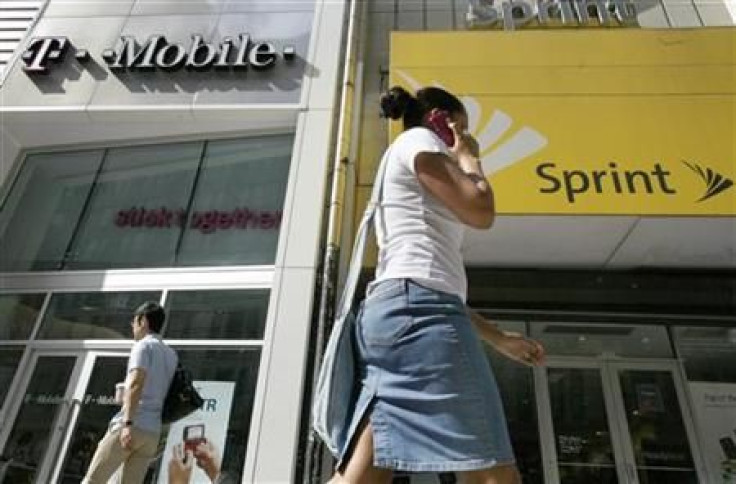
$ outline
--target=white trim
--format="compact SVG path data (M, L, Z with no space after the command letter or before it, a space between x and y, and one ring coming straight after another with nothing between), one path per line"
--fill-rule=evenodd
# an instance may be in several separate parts
M48 351L52 350L75 351L129 351L132 347L133 343L133 339L115 340L52 340L36 340L28 343L28 347L34 351ZM164 342L170 346L180 349L202 348L203 349L245 349L250 348L259 349L263 347L263 341L259 340L198 340L175 339L171 340L165 339Z
M619 482L625 482L631 484L639 484L633 449L631 443L631 436L624 411L623 397L618 379L618 371L609 364L611 360L607 362L601 358L599 371L604 399L606 415L608 423L615 465Z
M557 463L557 456L556 447L554 439L554 429L551 412L551 403L549 393L549 387L546 367L538 367L533 369L535 385L535 399L537 404L538 428L540 440L540 447L542 459L542 466L544 478L543 481L547 484L559 484L559 473Z
M228 266L230 267L138 269L92 271L67 271L45 272L5 273L0 278L0 293L19 293L100 291L104 292L140 290L161 290L165 288L170 290L219 289L237 289L270 288L273 282L274 266Z

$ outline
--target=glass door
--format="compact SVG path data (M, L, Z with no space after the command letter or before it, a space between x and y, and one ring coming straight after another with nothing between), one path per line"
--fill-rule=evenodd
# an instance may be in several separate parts
M691 419L684 419L682 402L686 400L675 376L673 365L609 363L608 367L615 404L625 442L624 448L630 453L627 458L629 471L639 484L697 484L704 481L699 480L691 442L695 442Z
M539 380L538 389L539 412L543 437L543 451L545 464L545 482L569 484L614 484L626 482L624 464L618 445L617 425L611 406L610 388L604 379L600 363L594 360L557 360L551 359L546 367L538 369Z
M21 484L37 482L48 482L48 466L60 444L60 438L65 428L72 404L74 384L82 370L83 358L78 352L56 353L35 354L29 363L28 378L20 384L24 389L16 394L21 396L15 400L8 419L13 424L7 426L0 442L4 444L0 456L0 484Z
M66 484L75 484L80 482L85 474L98 443L107 430L110 420L121 408L115 401L115 384L124 380L127 365L128 353L105 353L88 353L75 393L67 431L63 437L62 449L54 462L51 482Z
M118 410L114 400L114 384L124 378L127 353L115 352L102 353L75 351L44 351L34 354L25 373L29 375L20 385L8 416L10 424L0 437L0 484L11 484L66 482L80 482L98 441L106 429L109 419Z
M692 445L694 434L690 420L683 417L683 411L690 415L677 375L675 362L607 361L602 359L572 358L551 358L546 368L539 370L539 410L542 420L546 483L566 484L695 484L700 482Z

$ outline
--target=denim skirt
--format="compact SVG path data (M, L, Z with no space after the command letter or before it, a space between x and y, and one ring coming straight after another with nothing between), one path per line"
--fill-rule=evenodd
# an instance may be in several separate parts
M369 418L373 430L375 467L416 472L468 471L515 463L501 400L496 383L481 342L468 316L463 301L457 296L424 287L409 279L390 279L371 284L359 311L355 326L355 341L361 385L349 428L347 442L340 455L340 465L348 458L362 419Z

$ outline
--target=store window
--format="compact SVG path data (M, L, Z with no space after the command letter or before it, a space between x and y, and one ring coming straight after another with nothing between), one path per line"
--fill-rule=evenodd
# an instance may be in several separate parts
M102 164L66 260L65 269L89 269L164 266L174 265L174 256L181 232L176 219L178 210L185 209L192 192L203 147L201 143L185 143L173 145L159 145L108 150Z
M22 294L18 295L8 294L0 295L0 340L20 340L29 338L40 313L45 298L45 294Z
M534 323L531 328L531 337L541 341L548 355L557 356L572 356L595 357L603 355L630 358L672 358L672 350L666 328L663 326L645 325L561 323Z
M675 343L687 377L687 388L695 423L697 427L697 436L711 482L736 482L736 364L736 326L690 326L673 328Z
M226 339L259 340L263 339L268 306L269 290L256 290L194 291L174 291L169 293L166 304L168 316L163 335L168 339Z
M674 327L674 334L679 356L683 361L688 380L708 382L736 383L736 331L736 327L718 327L697 326L693 327Z
M274 263L294 135L286 134L230 140L154 145L61 153L28 155L0 208L0 271L70 270L184 266L269 265Z
M181 347L176 349L183 365L191 371L196 385L205 400L205 407L171 426L166 437L166 446L162 454L157 478L150 481L162 484L167 483L166 474L173 446L183 443L184 427L191 427L198 432L199 437L206 439L220 466L220 471L229 478L228 482L240 482L245 459L260 358L260 348L254 348L233 350L223 349L198 349ZM196 470L192 482L209 482L200 470Z
M143 292L100 292L78 293L57 293L52 295L48 309L44 315L38 335L38 339L132 339L131 321L134 310L144 302L149 300L158 301L161 297L161 292L155 291L145 291Z
M506 358L490 347L486 346L487 355L492 367L499 389L503 403L508 427L516 460L524 482L528 484L540 484L544 483L537 415L533 373L531 368L521 365ZM497 323L502 330L525 334L526 330L524 322L502 321Z
M282 217L282 212L292 141L291 136L274 136L254 139L213 142L208 144L190 211L190 218L177 254L176 265L187 266L246 264L273 264Z
M61 269L71 239L91 189L97 169L102 159L103 151L90 151L31 155L27 157L9 193L0 206L0 272Z

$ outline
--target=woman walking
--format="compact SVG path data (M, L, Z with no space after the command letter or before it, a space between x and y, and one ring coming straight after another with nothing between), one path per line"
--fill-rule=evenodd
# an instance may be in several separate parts
M545 353L539 344L520 335L506 333L465 306L467 282L460 250L465 225L485 230L492 225L495 214L493 192L481 169L477 142L467 132L467 115L459 99L441 88L423 88L414 95L399 87L393 87L380 99L384 116L403 120L404 130L388 148L383 191L375 222L379 251L375 280L369 284L356 324L355 335L362 384L350 427L348 443L340 453L338 467L331 483L390 483L393 471L426 472L456 472L465 483L520 483L513 456L497 386L482 347L482 339L508 357L529 365L541 364Z

